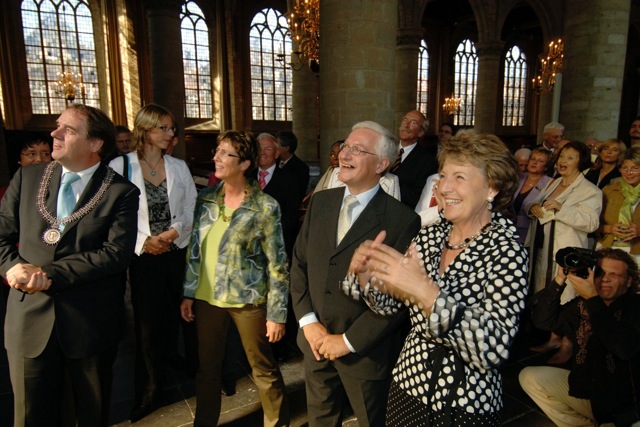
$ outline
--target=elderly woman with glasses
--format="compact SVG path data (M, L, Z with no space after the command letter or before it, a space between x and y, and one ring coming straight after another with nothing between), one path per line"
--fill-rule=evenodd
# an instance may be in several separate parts
M603 210L601 218L601 224L598 230L598 247L611 247L624 250L635 256L636 260L640 262L640 147L633 147L625 152L620 168L621 178L614 181L603 189Z
M165 363L174 364L181 361L178 349L180 322L179 310L185 266L186 247L190 236L197 192L189 169L184 161L166 154L175 135L175 119L170 111L160 105L148 104L136 114L132 136L132 151L111 161L109 166L131 180L140 190L136 255L129 269L136 341L135 386L135 405L130 414L130 420L134 422L146 416L162 404L162 377Z
M231 321L236 325L261 399L265 426L289 426L289 415L283 378L269 344L283 339L287 317L288 283L287 258L280 219L280 209L276 200L262 191L256 180L247 178L257 165L259 150L257 141L249 134L231 131L219 134L217 148L214 155L215 173L221 182L200 192L196 204L193 229L187 255L187 268L181 314L186 322L195 322L198 339L199 368L196 377L196 410L194 426L216 426L220 413L223 363L227 341L227 331Z

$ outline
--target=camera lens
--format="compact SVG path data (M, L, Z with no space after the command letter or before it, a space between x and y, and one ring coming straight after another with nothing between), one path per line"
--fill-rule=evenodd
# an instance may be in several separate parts
M564 263L567 268L573 268L579 266L581 262L581 258L580 254L576 253L570 253L566 255L564 259Z

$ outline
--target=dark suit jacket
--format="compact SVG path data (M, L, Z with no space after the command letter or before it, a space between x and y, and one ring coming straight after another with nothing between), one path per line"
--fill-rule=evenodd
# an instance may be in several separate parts
M291 173L295 176L295 184L297 187L300 194L301 200L306 195L310 178L310 170L308 165L298 157L294 154L287 162L282 169L287 171Z
M263 191L275 199L280 206L281 212L281 219L286 252L289 260L291 259L292 252L298 230L299 218L299 210L302 200L294 185L296 179L295 176L285 169L281 169L276 166L272 177ZM259 169L255 173L256 178L258 173Z
M18 263L30 263L41 267L52 281L52 285L48 291L25 295L14 289L10 290L5 326L5 348L18 356L33 358L43 352L54 326L63 352L70 358L81 358L100 353L117 345L124 308L123 295L124 286L122 273L132 259L136 237L139 189L117 173L110 187L94 209L81 219L67 225L57 246L49 246L42 241L42 234L49 226L36 209L36 197L41 177L47 163L22 168L15 174L0 207L0 274L6 277L7 270ZM85 204L98 189L108 169L106 165L100 164L79 199L79 205ZM62 167L57 164L45 199L48 210L55 215Z
M412 209L415 209L428 177L438 171L437 157L429 150L418 144L414 148L400 165L393 173L398 176L402 202Z
M291 291L293 307L298 321L307 313L314 312L319 320L332 335L346 333L347 338L356 351L335 361L336 368L351 377L367 380L387 378L395 360L391 360L392 355L397 356L397 347L402 342L394 333L403 316L384 317L373 313L361 299L357 301L343 293L340 282L345 278L354 250L365 240L374 239L381 230L387 230L385 243L403 252L420 229L420 220L418 215L380 189L351 227L337 248L336 245L337 223L344 193L343 187L316 192L312 198L294 249L291 273ZM298 344L307 358L314 357L301 329L298 336Z

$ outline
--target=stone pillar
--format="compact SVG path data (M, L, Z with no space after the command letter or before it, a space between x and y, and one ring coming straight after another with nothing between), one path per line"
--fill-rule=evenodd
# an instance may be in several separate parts
M373 120L392 130L394 124L395 104L395 87L396 37L398 17L398 6L396 1L362 0L346 2L339 0L321 0L321 24L322 32L320 52L321 82L320 95L321 115L321 153L328 153L332 142L347 137L353 124L365 120ZM328 156L322 156L321 161L321 170L327 169L328 163Z
M395 93L396 109L395 113L394 130L399 127L403 116L409 111L416 109L417 101L417 83L418 73L419 51L423 29L399 29L397 34L396 61L396 84Z
M3 106L0 104L0 186L8 185L11 178L9 170L8 147L6 143L5 136L5 126L2 113Z
M292 130L298 139L298 147L295 154L303 160L313 162L323 158L328 158L329 154L328 148L325 153L319 150L319 136L320 132L319 123L320 118L319 113L319 76L311 71L308 67L304 67L298 71L292 71L293 75L292 82L293 89L292 106Z
M499 84L500 80L501 59L501 54L504 44L498 40L494 42L478 42L476 46L478 55L478 72L477 89L475 109L474 128L482 132L495 133L502 116L502 112L497 109L501 103L496 102L496 98L503 92Z
M151 102L164 106L173 113L181 129L184 129L184 71L182 61L182 52L180 22L181 0L148 0L145 2L148 24L149 54L149 66L151 77L151 93L148 98ZM173 155L184 159L186 151L183 141L174 148Z
M543 141L543 130L545 125L552 121L552 108L553 92L538 95L539 96L538 121L536 128L537 142L540 145Z
M630 0L594 0L586 2L581 0L567 0L565 12L564 56L562 94L559 119L565 126L565 132L570 138L579 140L591 135L604 139L617 136L618 127L624 69L622 62L626 56L627 36L629 26Z

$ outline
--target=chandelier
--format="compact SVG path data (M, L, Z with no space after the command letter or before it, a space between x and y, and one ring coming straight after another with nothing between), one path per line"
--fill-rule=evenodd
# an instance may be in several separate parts
M81 74L68 71L57 72L57 80L55 84L56 86L55 92L59 95L64 97L70 103L74 101L79 96L84 98L85 90Z
M444 111L451 115L455 114L458 110L462 104L462 100L459 98L455 98L453 93L451 97L452 98L445 98L445 102L443 106Z
M320 0L295 0L293 11L288 19L290 36L292 40L297 47L296 51L291 52L292 61L289 65L295 70L300 70L306 63L316 74L319 70L320 25Z
M539 74L533 79L533 85L534 91L538 94L552 91L556 81L556 74L562 72L563 62L563 53L564 45L561 39L549 42L549 51L546 57L541 59L541 65Z

